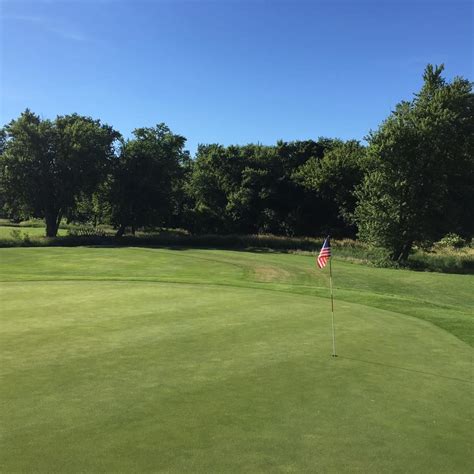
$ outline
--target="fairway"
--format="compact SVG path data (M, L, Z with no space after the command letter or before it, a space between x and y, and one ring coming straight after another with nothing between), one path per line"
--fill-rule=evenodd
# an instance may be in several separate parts
M372 268L335 259L333 265L338 358L331 358L331 320L327 270L316 270L313 257L305 255L214 250L127 248L0 248L0 404L0 472L372 472L472 473L473 393L473 277Z

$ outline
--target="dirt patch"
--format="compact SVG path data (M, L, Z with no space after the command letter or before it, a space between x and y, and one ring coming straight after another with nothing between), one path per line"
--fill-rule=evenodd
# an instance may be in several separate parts
M256 281L266 282L287 281L291 273L287 271L280 268L275 267L271 266L259 266L254 268L254 274Z

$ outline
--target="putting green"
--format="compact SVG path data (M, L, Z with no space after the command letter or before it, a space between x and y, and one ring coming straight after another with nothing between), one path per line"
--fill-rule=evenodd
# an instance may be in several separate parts
M472 327L472 277L375 269L334 261L338 358L331 358L330 304L327 295L327 274L314 269L312 258L304 256L221 251L128 249L1 249L0 374L1 421L0 471L83 472L115 471L216 472L467 472L472 468L473 348L462 339Z

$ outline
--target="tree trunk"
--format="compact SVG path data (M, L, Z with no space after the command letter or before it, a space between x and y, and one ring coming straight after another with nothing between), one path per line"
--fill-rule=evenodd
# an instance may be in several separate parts
M414 242L410 241L404 243L401 248L397 253L398 254L397 258L397 262L400 263L406 262L410 253L413 243Z
M116 233L116 237L118 238L122 237L125 231L126 226L123 224L121 224Z
M45 213L46 233L46 237L56 237L61 217L59 212L51 211L46 211Z
M56 224L56 228L55 230L57 235L62 218L63 214L63 211L61 210L59 210L57 215Z

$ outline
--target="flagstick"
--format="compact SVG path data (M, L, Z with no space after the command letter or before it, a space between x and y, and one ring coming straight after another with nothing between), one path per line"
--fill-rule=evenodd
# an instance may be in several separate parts
M331 263L332 257L329 258L330 276L330 287L331 301L332 321L332 334L333 348L333 352L332 357L337 357L336 351L335 334L334 312L333 294L332 281L332 267Z

